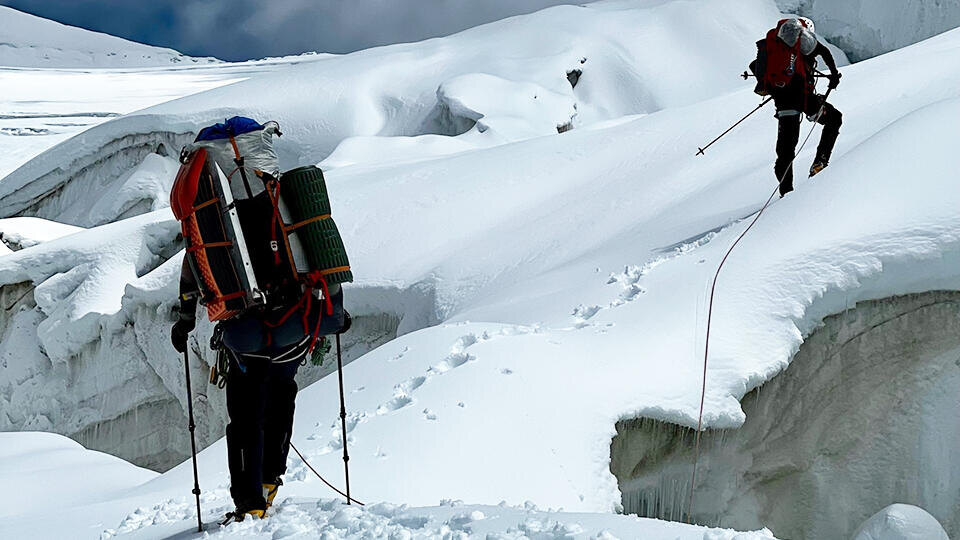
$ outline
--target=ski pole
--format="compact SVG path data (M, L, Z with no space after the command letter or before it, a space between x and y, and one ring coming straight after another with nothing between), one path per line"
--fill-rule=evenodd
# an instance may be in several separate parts
M345 469L345 483L347 503L349 506L352 502L350 494L349 467L348 463L349 459L347 444L346 414L342 370L341 345L339 332L336 336L339 387L340 397L340 414L342 430L343 450L343 458Z
M191 441L193 471L194 479L194 487L192 491L196 498L198 529L198 533L203 533L203 527L201 515L200 497L201 490L199 484L198 476L197 455L195 439L195 425L192 401L192 392L190 375L189 370L189 355L187 351L184 352L185 378L187 394L187 398L189 425L189 429Z
M756 78L756 75L749 72L745 70L744 72L740 74L740 77L746 80L750 78ZM815 71L813 76L819 78L827 78L831 75L823 73L819 71Z
M766 99L762 102L753 110L735 123L705 146L698 149L697 155L703 155L706 149L707 149L745 120L750 116L759 110L773 99L772 96Z

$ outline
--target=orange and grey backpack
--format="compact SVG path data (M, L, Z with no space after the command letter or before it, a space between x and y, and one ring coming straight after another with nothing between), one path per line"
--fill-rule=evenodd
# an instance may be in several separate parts
M200 288L200 301L206 308L210 321L228 320L257 308L272 312L277 306L286 308L273 320L264 320L267 327L279 326L295 313L302 315L305 333L314 333L311 349L316 342L322 316L317 318L316 331L306 328L309 312L316 307L328 314L333 313L328 286L352 281L353 277L341 237L331 216L330 204L322 171L314 166L302 167L280 174L271 136L281 133L275 121L262 124L248 118L235 117L201 130L195 142L181 151L181 166L170 194L171 210L180 222L186 246L186 261Z

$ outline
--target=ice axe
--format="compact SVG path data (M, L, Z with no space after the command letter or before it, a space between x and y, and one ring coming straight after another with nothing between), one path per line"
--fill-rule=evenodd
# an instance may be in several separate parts
M707 149L745 120L750 116L759 110L773 99L772 97L767 97L764 101L759 104L756 108L744 116L705 146L698 149L697 155L703 155L706 149Z

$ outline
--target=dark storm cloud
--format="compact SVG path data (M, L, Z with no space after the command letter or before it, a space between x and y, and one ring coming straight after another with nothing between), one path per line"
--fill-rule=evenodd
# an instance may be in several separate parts
M123 0L0 0L0 5L5 5L68 24L91 29L154 45L170 47L195 56L215 56L229 61L299 53L307 51L348 52L378 45L419 40L448 34L483 23L559 4L584 3L567 0L199 0L155 0L151 2Z

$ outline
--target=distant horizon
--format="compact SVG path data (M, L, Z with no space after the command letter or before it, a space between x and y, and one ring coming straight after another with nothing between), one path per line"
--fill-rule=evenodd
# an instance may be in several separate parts
M149 4L119 0L0 0L0 4L35 16L149 45L174 49L189 56L202 57L210 56L227 61L239 61L314 52L345 53L388 44L416 41L455 33L478 25L556 5L586 3L569 0L417 0L417 9L410 9L411 0L396 0L387 8L378 0L352 0L346 4L336 0L275 0L268 5L252 0L158 0Z

